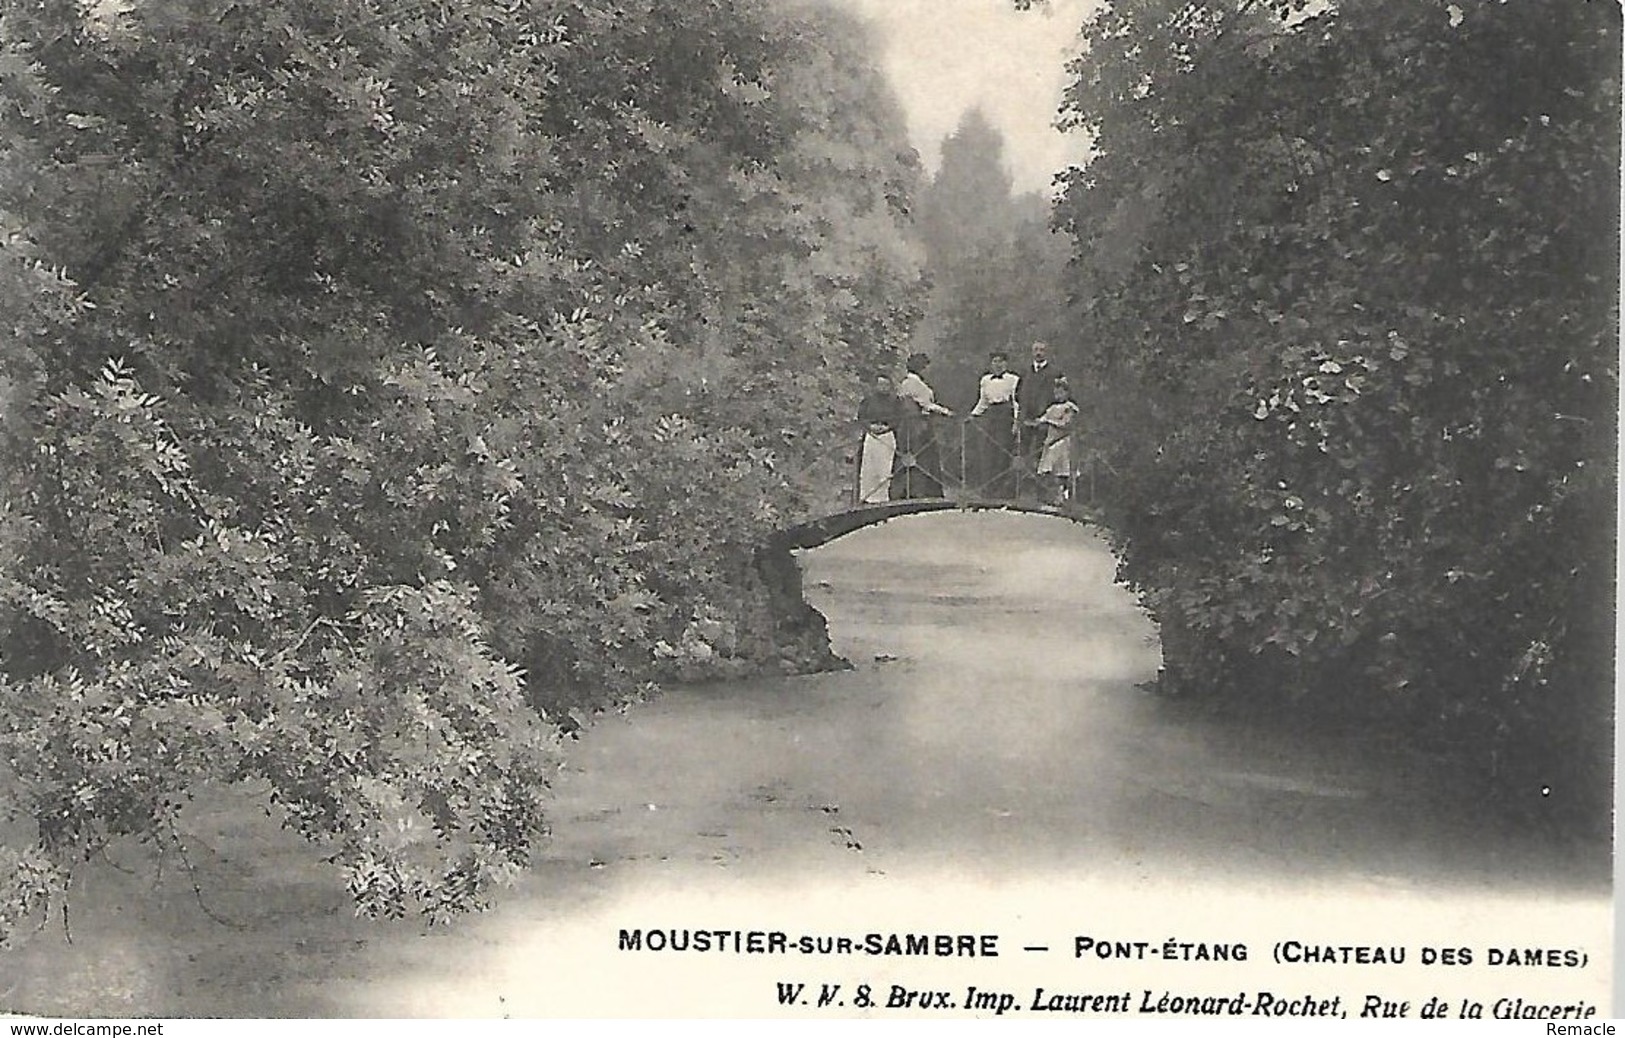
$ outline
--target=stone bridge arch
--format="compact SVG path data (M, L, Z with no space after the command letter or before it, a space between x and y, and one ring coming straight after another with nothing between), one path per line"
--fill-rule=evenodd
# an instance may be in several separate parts
M1043 515L1088 526L1094 522L1085 510L1077 506L1056 507L1014 502L965 502L942 498L904 500L868 505L858 505L791 525L775 533L755 553L755 566L768 591L778 629L777 639L780 644L799 644L807 651L820 644L825 664L813 669L834 669L851 665L830 651L826 618L806 601L801 569L794 552L816 548L855 531L903 516L946 511L998 511Z

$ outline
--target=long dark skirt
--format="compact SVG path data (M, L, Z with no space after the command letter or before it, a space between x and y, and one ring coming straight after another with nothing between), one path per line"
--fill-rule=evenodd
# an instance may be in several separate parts
M984 414L973 419L968 434L967 451L973 464L967 494L973 499L1002 500L1014 499L1015 493L1018 444L1013 424L1013 408L1008 404L989 408Z

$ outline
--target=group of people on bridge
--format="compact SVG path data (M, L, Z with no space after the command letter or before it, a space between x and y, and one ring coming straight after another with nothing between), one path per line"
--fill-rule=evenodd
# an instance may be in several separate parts
M906 374L899 382L881 374L860 404L857 418L864 429L855 492L859 504L946 496L948 485L954 484L961 498L974 501L1014 501L1029 489L1045 504L1059 505L1069 501L1075 469L1071 437L1079 409L1067 378L1050 359L1048 343L1033 341L1030 362L1019 372L1012 368L1008 353L997 349L990 354L988 369L979 380L977 402L956 429L957 436L940 436L939 427L955 413L939 402L925 375L930 357L919 351L908 356ZM954 471L944 471L943 440L958 448Z

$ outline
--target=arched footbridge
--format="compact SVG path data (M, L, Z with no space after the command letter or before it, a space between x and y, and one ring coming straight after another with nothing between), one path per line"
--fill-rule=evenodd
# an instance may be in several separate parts
M901 516L944 511L1004 511L1054 516L1084 524L1092 522L1090 511L1081 504L1069 503L1050 505L1018 501L967 501L939 497L905 499L872 504L856 504L830 514L800 522L778 532L772 539L772 548L787 550L801 550L815 548L854 531Z
M878 457L867 449L869 441L861 436L846 460L848 468L844 475L831 474L834 500L816 515L798 519L773 536L769 548L781 551L815 548L854 531L898 517L931 512L999 510L1055 516L1081 523L1091 523L1098 457L1068 442L1065 475L1039 473L1036 453L1022 449L1016 439L990 436L984 424L932 419L925 435L900 436Z

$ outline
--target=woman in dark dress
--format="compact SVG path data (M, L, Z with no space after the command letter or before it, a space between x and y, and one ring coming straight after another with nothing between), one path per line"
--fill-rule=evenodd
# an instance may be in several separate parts
M879 504L889 500L896 455L896 430L900 422L901 402L889 377L881 375L874 378L872 390L860 400L857 418L863 428L856 490L857 504Z

